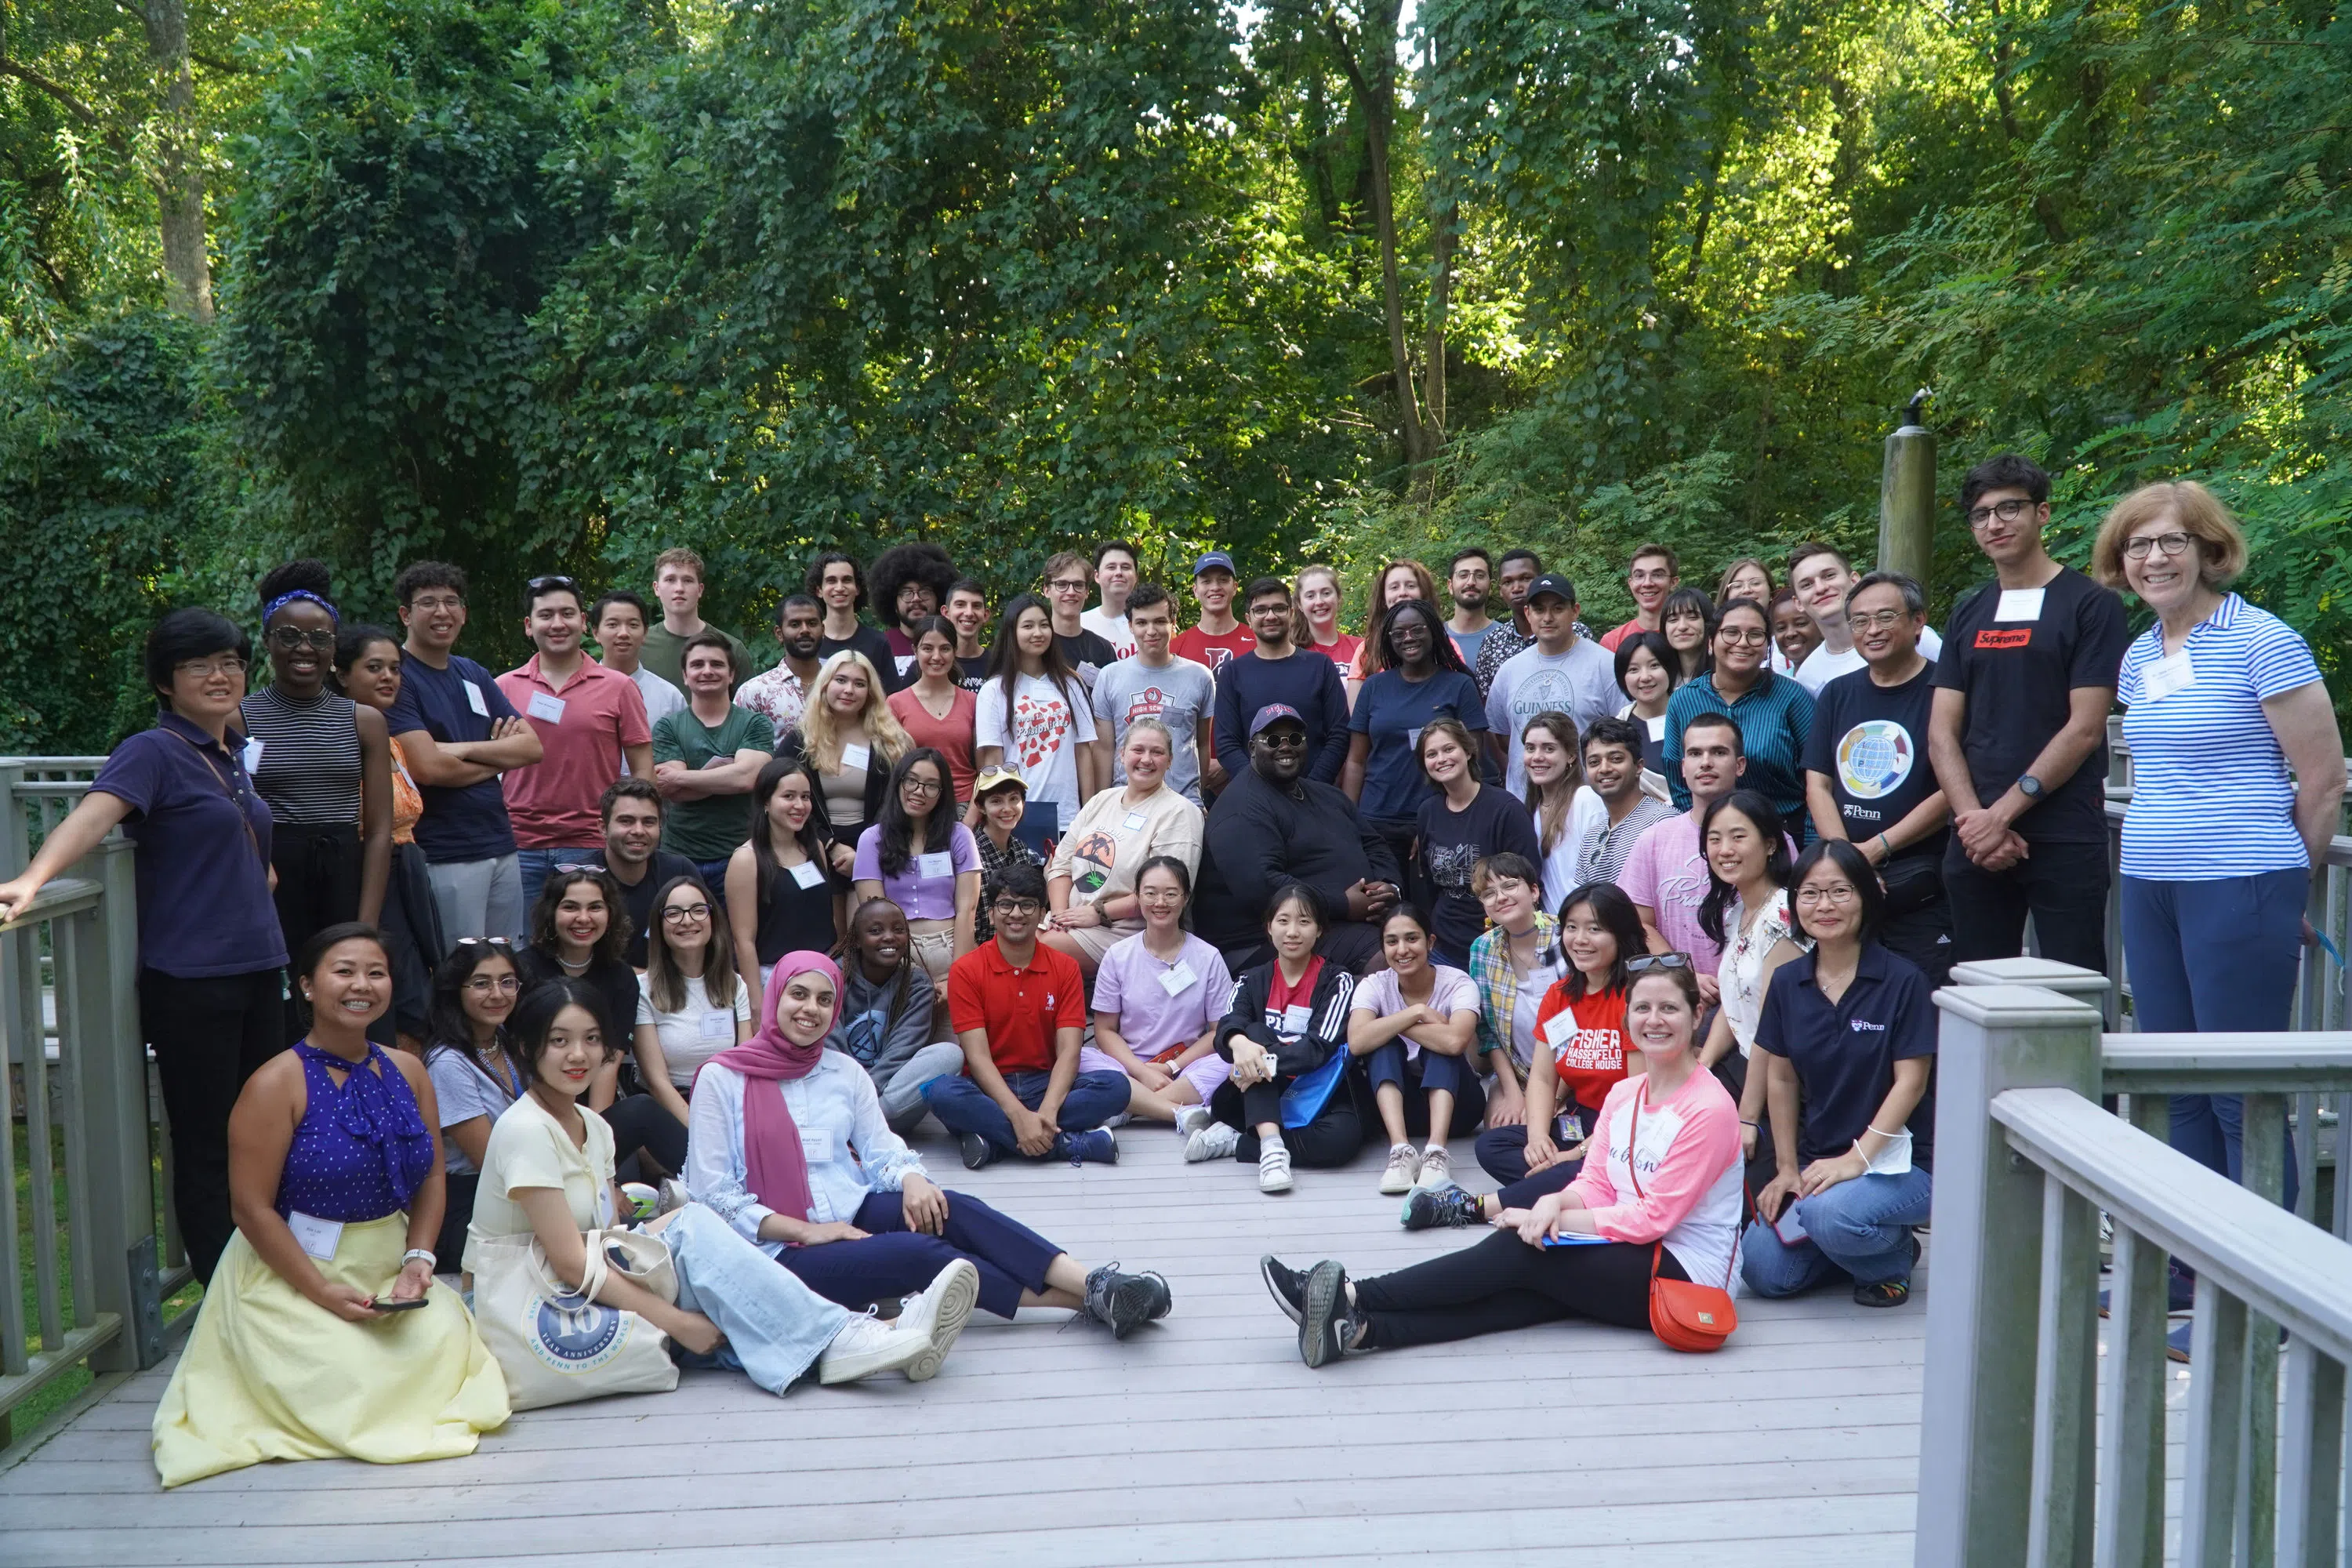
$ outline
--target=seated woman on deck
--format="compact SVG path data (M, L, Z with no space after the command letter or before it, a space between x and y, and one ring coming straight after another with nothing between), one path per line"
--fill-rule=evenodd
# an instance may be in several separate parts
M1260 1268L1277 1305L1297 1322L1300 1358L1312 1368L1362 1351L1447 1342L1579 1316L1627 1328L1649 1327L1651 1276L1735 1288L1742 1192L1737 1107L1715 1076L1697 1068L1694 1040L1699 991L1686 954L1638 956L1626 1004L1626 1026L1647 1071L1619 1081L1608 1095L1579 1176L1564 1189L1498 1215L1494 1231L1475 1246L1385 1275L1352 1281L1339 1262L1327 1260L1302 1273L1267 1256Z
M296 960L297 986L314 1015L308 1037L258 1068L245 1085L229 1120L231 1208L236 1226L202 1303L193 1332L152 1421L152 1455L165 1488L265 1460L350 1457L389 1464L467 1455L509 1414L505 1381L456 1292L433 1279L445 1184L433 1087L421 1063L371 1044L365 1031L391 1005L391 966L375 928L349 921L320 930Z
M812 1368L827 1385L902 1368L916 1382L935 1373L967 1319L975 1283L968 1265L950 1265L888 1327L824 1301L738 1237L719 1215L690 1202L645 1226L668 1247L677 1282L674 1303L616 1269L603 1274L593 1300L637 1315L670 1337L682 1363L741 1369L764 1390L780 1396ZM567 1290L576 1291L588 1273L586 1233L611 1226L624 1201L614 1184L614 1134L602 1117L581 1102L596 1073L619 1055L603 1033L603 1014L590 987L569 978L545 983L526 994L509 1027L508 1053L529 1088L495 1125L486 1152L467 1246L467 1271L476 1273L499 1243L536 1239L547 1269Z
M973 1196L937 1187L919 1157L887 1123L873 1082L849 1057L823 1047L838 1015L842 979L830 959L801 951L781 958L772 972L763 1027L748 1043L716 1056L702 1069L692 1101L687 1184L695 1200L820 1295L856 1310L898 1298L933 1279L960 1280L949 1310L968 1316L973 1302L1007 1320L1021 1306L1075 1309L1123 1337L1170 1310L1171 1294L1160 1275L1123 1273L1113 1264L1089 1269L1059 1247Z
M466 939L453 947L434 975L426 1023L425 1068L433 1085L443 1146L445 1205L436 1252L446 1272L458 1272L483 1157L493 1123L523 1090L522 1081L506 1055L502 1030L520 1000L520 983L510 944L504 938Z
M1104 954L1096 974L1093 1000L1094 1042L1080 1052L1079 1071L1123 1071L1130 1081L1129 1117L1171 1122L1187 1136L1210 1124L1207 1103L1230 1074L1230 1064L1215 1051L1213 1032L1230 1001L1234 984L1223 956L1213 945L1185 930L1181 921L1192 890L1191 872L1181 858L1161 855L1145 860L1135 875L1135 894L1142 912L1143 929L1114 945Z
M1465 972L1433 960L1430 922L1415 906L1404 902L1387 912L1380 925L1387 967L1361 980L1355 991L1348 1028L1350 1053L1368 1058L1367 1071L1377 1110L1391 1142L1380 1192L1395 1196L1419 1186L1445 1186L1453 1182L1448 1140L1475 1133L1486 1114L1485 1094L1470 1060L1479 1013L1478 989ZM1425 1149L1415 1151L1410 1134L1417 1125L1427 1139Z

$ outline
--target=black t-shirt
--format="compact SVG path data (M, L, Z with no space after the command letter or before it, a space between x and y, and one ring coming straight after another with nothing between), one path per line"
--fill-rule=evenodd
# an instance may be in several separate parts
M844 648L854 649L866 657L873 664L882 679L886 692L895 691L909 682L899 675L896 654L884 632L862 624L846 640L823 637L818 645L819 661Z
M595 958L585 974L570 977L553 956L533 946L517 951L514 960L524 994L550 980L576 977L601 999L602 1026L605 1042L625 1055L632 1055L638 994L637 973L629 964Z
M958 656L956 659L959 673L957 683L964 689L977 695L984 686L990 655L984 653L969 657Z
M1927 757L1928 722L1933 701L1935 663L1931 660L1916 677L1894 688L1878 687L1867 668L1832 679L1819 692L1804 761L1806 771L1824 775L1851 839L1859 845L1899 823L1939 787ZM1941 858L1948 830L1941 828L1896 852L1897 859Z
M687 858L672 852L657 850L648 863L646 874L635 886L622 884L623 903L631 923L632 931L626 959L633 967L642 970L648 964L647 940L653 915L653 900L658 890L676 877L697 875L697 866ZM601 848L582 855L582 863L610 866L604 851ZM709 889L714 898L723 900L723 887Z
M1540 868L1545 858L1528 806L1500 787L1483 785L1465 811L1453 812L1443 795L1433 795L1420 808L1416 828L1418 867L1429 884L1434 937L1451 963L1466 963L1470 945L1486 926L1484 908L1470 889L1477 861L1505 850L1520 855Z
M1117 661L1118 654L1108 640L1092 630L1082 628L1077 634L1065 636L1056 632L1055 639L1064 658L1075 672L1079 673L1088 691L1092 690L1095 676ZM1091 666L1093 674L1087 673L1086 667Z
M1962 743L1979 802L1990 805L2014 784L2068 719L2070 692L2076 688L2114 688L2130 636L2120 597L2072 568L2063 568L2042 589L2003 591L1996 581L1958 604L1951 616L1934 678L1936 688L1963 692L1967 699ZM2099 841L2105 838L2104 797L2106 755L2104 739L2075 772L2017 820L2016 828L2029 842Z

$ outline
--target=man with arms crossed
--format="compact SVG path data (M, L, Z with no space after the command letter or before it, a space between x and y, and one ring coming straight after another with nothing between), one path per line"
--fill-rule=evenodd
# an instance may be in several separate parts
M543 755L540 737L515 711L486 668L452 650L467 622L466 577L455 564L425 561L403 569L394 586L406 634L401 689L386 720L424 803L414 837L425 854L445 939L517 936L526 919L515 838L499 779L503 771L536 764Z
M689 640L685 659L688 709L665 719L654 731L655 783L670 809L663 847L691 860L709 888L722 887L727 860L749 835L751 788L777 746L772 725L762 716L735 705L728 696L734 679L733 658L726 638L712 632Z
M2003 455L1972 468L1962 482L1961 508L1979 545L1996 568L1997 580L1955 605L1949 646L1935 666L1929 757L1952 814L1943 876L1952 911L1954 963L2019 954L2027 916L2032 916L2041 956L2104 973L2108 851L2105 815L2105 723L2129 634L2118 595L2048 556L2041 537L2049 519L2049 476L2022 456Z

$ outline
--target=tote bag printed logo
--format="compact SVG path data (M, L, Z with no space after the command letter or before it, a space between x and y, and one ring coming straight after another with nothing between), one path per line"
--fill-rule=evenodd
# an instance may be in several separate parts
M544 1363L557 1372L575 1373L591 1371L610 1362L627 1342L628 1318L621 1310L577 1297L541 1297L525 1303L521 1336Z

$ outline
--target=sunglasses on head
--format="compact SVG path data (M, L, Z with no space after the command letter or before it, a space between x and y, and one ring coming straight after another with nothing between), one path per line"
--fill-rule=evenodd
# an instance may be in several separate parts
M1645 954L1627 960L1625 963L1626 973L1631 975L1657 971L1691 970L1694 966L1688 955L1678 952L1661 954Z
M503 937L461 937L454 940L454 945L458 946L487 945L503 948L511 948L513 944L510 939Z

